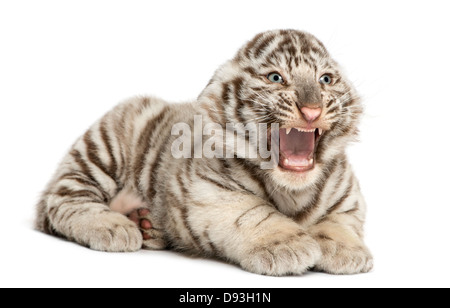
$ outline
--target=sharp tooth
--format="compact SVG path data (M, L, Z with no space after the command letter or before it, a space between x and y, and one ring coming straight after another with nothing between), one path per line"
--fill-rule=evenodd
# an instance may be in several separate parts
M300 128L295 128L298 132L302 132L304 131Z
M312 165L314 161L315 160L311 159L309 161L309 165Z
M285 159L284 162L285 165L288 165L289 164L289 160L287 159Z
M286 132L287 135L291 132L292 128L288 128L287 127Z
M323 131L324 130L320 128L318 129L319 135L322 135Z

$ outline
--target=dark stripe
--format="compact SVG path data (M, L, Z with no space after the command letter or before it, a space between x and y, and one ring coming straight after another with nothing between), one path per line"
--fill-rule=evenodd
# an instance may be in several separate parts
M189 250L188 243L182 238L181 234L185 235L186 233L192 241L192 246L198 250L202 250L198 238L193 237L193 232L187 219L188 213L184 203L175 195L169 190L166 190L163 197L164 201L167 205L166 207L169 211L168 215L173 226L170 233L171 241L170 245L174 248L184 251ZM179 216L174 212L174 208L178 210ZM182 229L187 230L182 232Z
M290 45L288 48L288 53L289 54L285 53L286 60L289 64L290 71L293 71L295 67L295 61L297 50L294 46Z
M268 36L261 40L260 40L259 44L254 47L253 50L254 57L255 59L259 57L260 57L270 44L275 39L276 35L275 34L266 35Z
M226 104L226 101L224 101L224 97L225 85L224 83L222 86L222 95L220 99L218 98L214 98L213 100L215 104L215 109L213 113L215 112L216 113L216 117L214 118L218 118L220 123L223 125L227 124L226 123L226 113L224 108L224 104Z
M182 168L178 174L177 173L177 178L178 184L182 192L182 196L184 200L185 199L189 192L188 191L183 180L183 176L185 175L181 173L185 171Z
M142 171L145 167L146 157L150 149L151 145L151 137L154 133L156 128L165 117L167 113L167 107L164 107L159 114L155 117L149 120L146 126L142 131L138 139L137 147L135 156L136 158L134 165L134 170L135 184L138 189L139 187L140 179Z
M304 37L303 37L300 39L301 43L301 52L304 56L309 54L311 50L311 47L308 40ZM305 58L304 60L306 60Z
M296 233L297 237L301 237L310 236L308 234L302 231L300 231Z
M281 109L290 113L294 112L293 111L292 109L288 107L283 104L277 104L277 107Z
M91 211L89 210L91 209L85 209L80 211L79 210L78 215L83 215Z
M206 238L207 243L212 252L214 256L220 256L220 254L219 250L216 246L211 240L209 234L209 227L210 226L206 227L204 232L203 233L203 237Z
M311 66L311 69L315 72L319 71L318 70L318 68L316 64L314 59L309 59L311 60L303 61L307 63L310 68Z
M287 61L288 63L290 72L291 71L293 71L295 67L295 56L293 55L288 55L286 54L285 56L287 59L286 63Z
M264 87L250 87L250 90L252 90L252 92L259 92L264 91L267 89Z
M113 128L115 137L117 138L117 142L116 144L118 147L120 155L120 162L122 162L120 165L120 169L118 172L118 174L122 175L127 172L131 172L130 171L126 165L125 160L126 162L125 157L128 149L125 145L126 141L128 137L124 136L127 132L126 128L125 130L127 117L122 112L122 114L119 119L114 118L114 123ZM125 156L124 154L125 151Z
M287 106L288 107L292 107L292 106L294 103L291 97L284 93L280 93L279 95L280 99L278 102L283 104ZM292 109L291 110L292 112Z
M46 233L51 235L56 236L63 238L67 238L66 236L57 231L50 221L49 217L45 217L44 221L43 230Z
M216 123L220 123L220 115L218 110L217 107L216 108L217 110L214 110L214 109L210 102L206 102L201 104L201 108L202 108L207 111L208 115L212 121ZM207 98L211 101L217 106L218 106L218 98L214 95L208 95Z
M150 177L149 186L147 190L147 193L149 200L153 201L155 197L157 192L156 189L156 184L158 181L158 171L161 166L161 159L162 155L170 145L170 142L164 142L159 148L152 165L151 164L150 173ZM161 135L160 137L164 140L168 140L169 139L167 135L169 135L171 130L167 130L165 135ZM190 160L189 158L188 161Z
M46 216L44 219L43 226L43 232L52 235L56 235L56 231L55 230L51 224L49 217Z
M343 128L341 125L341 129L337 131L336 137L337 135L338 137L348 135L352 129L355 129L349 125L345 125Z
M72 210L69 215L66 215L70 212L69 211L68 209L64 214L59 220L60 224L62 221L63 223L67 223L67 221L69 221L71 217L77 213L79 209L77 208L73 210Z
M112 239L114 239L115 235L114 231L110 228L108 228L108 232L110 233Z
M229 104L230 100L230 93L232 92L231 85L228 83L224 83L222 86L222 103L225 104ZM225 110L224 111L225 113Z
M200 238L195 234L188 220L188 211L187 207L183 207L182 209L181 207L181 215L183 223L190 236L193 240L199 251L204 252L204 250L201 244Z
M241 111L245 106L246 105L244 101L240 99L240 92L242 88L242 85L243 79L240 77L232 81L233 86L234 90L234 98L236 103L235 110L235 116L239 123L244 123L246 122L241 112Z
M315 193L313 197L307 206L295 216L295 220L300 223L304 222L314 211L319 205L323 193L323 189L327 182L329 177L335 170L338 164L337 159L333 159L330 163L324 173L321 180L316 184Z
M50 220L54 220L58 209L57 207L53 207L49 209L48 214L48 216L52 219Z
M311 49L312 53L316 54L320 56L325 56L322 50L313 45L311 45Z
M278 115L283 116L289 119L290 118L292 118L292 111L291 109L289 113L287 113L283 111L278 111Z
M252 164L248 161L243 159L240 159L235 157L233 160L234 164L238 166L245 170L246 172L250 177L258 186L262 190L263 194L263 196L262 197L269 201L271 204L275 206L275 202L271 195L269 194L265 185L265 181L263 176L260 176L261 169L259 167Z
M200 174L200 172L198 171L196 171L196 175L202 179L203 180L213 184L218 187L222 189L234 192L236 190L229 186L223 185L225 184L220 183L213 179L204 175Z
M256 193L248 189L241 183L236 180L231 174L232 168L229 163L227 159L222 159L220 160L221 164L221 170L220 175L223 177L227 177L223 179L234 183L242 190L247 193L252 195L256 195Z
M247 67L243 68L243 71L248 73L249 74L253 77L256 77L258 74L254 68L250 67Z
M257 42L259 41L264 34L265 33L258 33L260 34L256 35L254 39L248 43L246 47L244 52L247 58L250 58L250 53L251 55L252 50Z
M71 150L70 154L75 160L75 161L81 169L81 174L89 181L86 186L92 186L98 189L102 196L101 196L104 201L104 202L108 203L111 198L111 197L104 189L91 173L91 169L90 168L82 157L80 152L76 150ZM68 173L72 175L73 172Z
M85 186L90 187L97 189L101 191L101 190L96 182L94 182L88 178L78 173L71 172L63 175L59 177L58 182L62 180L69 180L76 181L76 182Z
M345 158L341 160L340 160L338 164L338 168L340 169L336 182L335 186L334 191L338 191L341 186L345 184L344 177L345 177L346 167L347 162Z
M90 167L88 166L86 162L83 158L81 154L78 150L72 150L70 153L75 160L75 161L81 169L82 173L87 177L99 187L101 187L99 183L92 174L91 171Z
M354 104L356 100L354 98L350 98L346 100L344 104L342 104L342 107L346 107L350 106Z
M358 211L359 209L359 203L360 202L356 201L355 202L351 209L348 210L343 212L342 212L336 214L352 214Z
M257 208L264 206L267 206L264 204L260 204L262 205L258 205L251 208L247 210L237 218L234 224L237 226L235 227L240 227L240 220L244 217L249 213Z
M326 105L327 110L329 107L330 109L330 106L336 101L333 99L331 99Z
M104 164L98 155L99 151L98 147L92 139L91 132L92 131L89 131L85 134L83 139L85 143L87 148L86 151L87 157L91 163L98 167L103 173L112 179L115 180L115 175L110 173L110 171Z
M143 110L147 109L150 105L150 99L147 97L143 97L141 102L142 106L141 110Z
M100 127L100 133L102 140L106 147L108 154L110 158L109 173L113 175L115 179L116 177L117 179L117 171L118 167L117 166L117 162L114 155L113 148L111 143L111 139L108 134L108 130L106 127L107 124L105 119L101 122Z
M279 52L285 54L286 52L285 47L289 48L290 45L292 45L292 38L290 36L286 36L283 40L278 43L278 44L274 49L275 52Z
M353 187L353 183L351 181L349 185L346 189L344 193L339 200L336 201L327 211L327 215L331 214L331 213L336 211L342 206L345 201L349 196Z
M272 215L276 213L275 211L270 213L256 225L255 228L257 227L262 223L269 219Z
M336 105L335 106L328 110L327 113L327 114L331 114L336 111L339 107L340 106Z
M280 59L278 55L279 55L279 51L275 49L276 50L271 51L265 58L264 62L269 62L267 63L274 62L280 62Z
M183 162L185 162L185 166L186 166L185 170L186 170L185 174L186 178L189 182L190 183L192 183L192 179L193 171L192 173L193 168L192 166L194 162L193 159L187 159Z
M325 234L323 233L319 233L315 236L319 239L322 240L332 241L334 240Z
M69 188L65 187L61 187L53 194L62 197L80 198L85 197L93 200L94 201L103 202L102 198L93 192L89 190L73 190Z

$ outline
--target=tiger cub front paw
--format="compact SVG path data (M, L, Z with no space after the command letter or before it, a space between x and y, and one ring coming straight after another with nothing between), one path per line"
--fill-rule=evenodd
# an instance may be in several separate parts
M296 235L289 236L284 239L277 238L268 243L255 248L249 252L247 257L241 262L241 266L248 271L259 274L275 276L280 276L292 274L302 274L314 266L321 256L321 250L319 245L312 237L305 233L301 232Z
M322 258L318 262L315 268L315 270L321 271L332 274L342 275L366 273L370 272L373 267L373 257L367 248L363 245L353 247L337 242L331 240L326 243L322 242L321 244L323 252Z

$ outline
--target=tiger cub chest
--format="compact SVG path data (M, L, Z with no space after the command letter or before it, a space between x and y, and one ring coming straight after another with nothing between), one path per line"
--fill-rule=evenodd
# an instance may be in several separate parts
M274 192L272 196L272 201L277 209L286 216L293 217L297 215L303 211L308 210L314 202L315 194L314 190L306 190L298 192L292 192L280 190Z

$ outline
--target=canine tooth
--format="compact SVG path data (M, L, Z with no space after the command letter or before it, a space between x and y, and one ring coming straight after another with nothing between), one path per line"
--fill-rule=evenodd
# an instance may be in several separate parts
M313 159L310 159L309 162L310 165L312 165L314 161Z
M285 165L288 165L289 164L289 160L287 159L285 159L284 162Z
M318 129L319 135L322 135L323 131L324 130L320 128Z
M287 135L291 132L292 128L288 128L287 127L286 132Z

